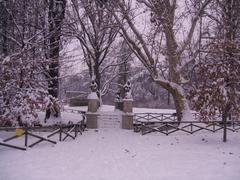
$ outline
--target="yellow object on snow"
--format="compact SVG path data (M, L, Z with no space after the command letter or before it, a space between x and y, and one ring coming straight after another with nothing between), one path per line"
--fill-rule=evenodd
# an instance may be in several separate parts
M23 135L24 131L20 128L16 128L15 132L16 134L16 136L20 136Z

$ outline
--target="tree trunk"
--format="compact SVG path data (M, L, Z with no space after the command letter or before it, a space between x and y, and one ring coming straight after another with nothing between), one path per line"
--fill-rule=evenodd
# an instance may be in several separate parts
M227 140L227 112L223 112L222 116L223 130L223 142L226 142Z
M60 44L61 28L62 22L64 18L66 2L66 0L60 0L58 1L54 0L50 0L49 5L49 15L48 19L49 21L49 37L50 35L49 42L50 49L49 52L49 57L50 61L49 72L50 77L49 82L49 94L57 98L59 93L59 67L60 69L59 60Z
M237 5L237 2L239 1L230 0L226 0L225 2L225 6L223 11L224 29L224 33L225 44L228 45L230 41L231 42L234 42L235 38L235 34L236 35L234 31L235 27L234 20L236 17L234 17L234 11ZM222 118L222 122L224 127L223 134L223 142L226 142L227 140L227 118L230 112L231 108L231 103L229 101L224 108L223 107ZM226 52L224 53L224 57L226 61L230 61L230 63L234 57L232 50L233 49L229 46L226 46ZM235 69L233 63L231 63L229 71L231 71L231 69ZM233 87L232 83L231 83L228 88L231 88L232 91L234 91L234 87ZM225 79L226 84L229 84L228 79ZM227 100L230 101L229 99Z
M2 19L3 19L1 23L0 24L2 24L2 27L1 27L3 35L2 38L2 52L4 57L6 57L8 54L8 41L7 36L8 20L8 13L7 13L5 8L7 4L7 0L3 0L5 1L0 2L0 9L3 13L2 14Z
M223 142L226 142L227 140L227 117L229 117L230 109L231 109L231 105L228 103L224 109L222 113L222 117L223 129Z
M50 77L49 76L48 85L48 90L49 94L56 98L58 98L59 94L59 73L60 65L59 61L60 43L61 31L62 23L65 14L66 0L50 0L49 3L49 12L48 16L49 26L49 54L48 58L50 59L49 70L48 72ZM56 117L60 116L60 109L57 109L54 115ZM49 118L47 110L46 111L46 117L45 121Z
M172 86L171 83L167 83L159 81L157 81L155 82L163 88L167 90L173 97L174 102L176 110L177 121L180 123L183 118L185 114L184 112L185 110L189 110L189 108L186 97L185 96L183 93L184 92L181 86L176 84L174 85L176 86Z
M185 107L184 106L184 97L178 92L176 91L172 94L176 110L177 120L179 122L182 120L183 116L183 111Z
M94 68L95 80L98 86L98 91L100 91L101 87L100 89L101 83L101 76L99 68L99 65L97 64L95 64Z
M172 94L176 110L177 118L178 122L180 122L182 120L183 116L183 112L185 109L189 109L189 107L184 107L189 105L186 103L186 99L183 93L184 91L181 84L181 76L179 72L177 70L177 65L180 61L180 55L177 54L178 47L173 29L173 25L174 19L170 19L170 26L165 26L164 28L164 32L166 37L167 53L167 57L169 65L169 78L168 76L169 81L175 83L175 86L178 86L176 87L172 87L169 89L166 90Z

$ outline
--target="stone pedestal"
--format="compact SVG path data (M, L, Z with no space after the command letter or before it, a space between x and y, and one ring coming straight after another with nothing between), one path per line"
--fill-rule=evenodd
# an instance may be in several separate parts
M87 123L87 128L92 129L97 129L98 127L98 121L97 120L98 114L89 112L86 113Z
M96 113L99 107L99 99L96 93L97 92L93 92L88 95L88 112L86 113L87 123L87 128L93 129L97 129L98 127L98 114Z
M95 99L89 99L88 102L88 112L97 112L99 105L99 101Z
M123 110L124 114L122 116L122 129L133 129L133 112L132 114L133 110L133 100L131 99L123 99Z
M88 112L97 112L97 111L99 107L99 99L96 93L94 92L93 92L89 94L88 97Z
M131 99L124 99L123 102L123 112L128 113L132 113L133 111L133 100Z
M132 113L130 114L126 114L122 115L122 129L133 129L133 114Z

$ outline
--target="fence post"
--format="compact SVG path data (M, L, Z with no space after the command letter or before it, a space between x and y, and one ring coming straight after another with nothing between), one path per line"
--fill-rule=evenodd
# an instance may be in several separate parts
M77 135L77 129L78 125L74 125L75 137L76 139Z
M191 124L190 128L191 126L191 135L193 131L193 123L191 122L190 124Z
M223 129L223 142L226 142L227 140L227 115L224 111L222 115Z
M60 124L59 137L59 141L62 141L62 125Z
M25 131L25 146L28 147L28 128L26 126Z
M168 126L169 128L168 123L166 123L166 131L167 137L169 135L168 132Z

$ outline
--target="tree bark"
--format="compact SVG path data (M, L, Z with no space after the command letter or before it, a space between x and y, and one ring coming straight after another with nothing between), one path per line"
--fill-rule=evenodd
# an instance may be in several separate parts
M230 109L231 109L231 105L229 104L228 103L224 109L223 108L222 116L223 130L223 142L227 142L227 117L229 117Z
M176 110L177 120L179 122L182 120L183 116L183 110L185 109L184 98L180 93L176 91L174 94L172 94L175 105Z
M167 90L173 97L173 99L175 106L176 110L177 120L179 123L182 119L184 114L184 110L185 110L189 109L188 104L186 98L183 93L183 90L181 86L175 83L173 86L173 83L159 81L155 80L155 82L163 88Z
M99 64L95 64L94 68L95 80L98 86L98 91L100 91L101 87L100 89L101 85L101 76L99 68Z
M8 54L8 46L7 33L8 21L7 23L8 19L8 14L5 9L5 7L7 4L7 0L3 0L5 1L0 2L0 6L3 13L2 14L2 19L3 19L1 23L2 25L2 34L3 32L2 41L3 41L2 44L2 52L4 57L6 57Z
M49 55L48 57L50 61L48 73L49 74L48 87L48 91L50 95L56 98L58 98L59 94L59 76L60 64L59 62L60 44L61 31L62 23L65 14L66 0L50 0L49 3L49 11L48 15L49 27ZM54 116L56 117L60 116L60 110L55 110L57 111ZM46 116L45 121L49 118L48 113L47 115L48 111L46 108Z
M49 94L57 98L59 93L59 70L60 66L59 61L60 43L61 31L62 22L64 18L66 2L66 0L60 0L58 1L54 0L50 0L49 3L49 18L48 16L49 24L49 60L50 58L49 73L50 78L49 81Z

